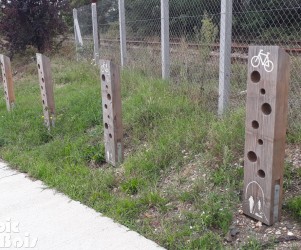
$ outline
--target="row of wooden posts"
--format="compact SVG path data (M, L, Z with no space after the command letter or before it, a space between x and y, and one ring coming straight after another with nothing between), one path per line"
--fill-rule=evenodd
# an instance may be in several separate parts
M100 60L101 70L101 83L103 110L104 132L106 158L107 162L115 166L120 165L123 161L123 145L122 141L123 137L122 127L121 102L120 76L119 67L114 64L110 61L104 60ZM40 89L45 125L49 130L55 126L55 105L50 58L38 53L36 55ZM11 63L10 58L4 55L0 55L0 61L3 79L4 95L6 102L7 110L12 111L15 105L16 98L15 97Z
M244 186L243 209L245 214L268 225L272 225L280 219L281 214L286 131L287 123L288 94L290 59L287 53L279 47L270 46L268 47L250 47L249 52L246 117L246 132L244 166ZM100 60L100 71L103 117L106 161L114 166L121 164L123 160L123 130L122 126L120 78L119 66L117 66L110 61ZM37 66L45 120L45 124L49 130L54 125L55 117L55 110L53 88L51 77L50 60L41 54L37 54ZM9 58L1 55L0 59L3 78L4 91L8 110L12 110L15 100L10 62Z

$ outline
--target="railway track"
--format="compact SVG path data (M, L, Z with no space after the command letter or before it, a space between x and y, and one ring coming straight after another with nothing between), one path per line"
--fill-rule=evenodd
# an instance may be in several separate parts
M290 42L291 46L286 45L284 42L280 43L280 46L284 48L288 53L299 55L301 54L301 41L299 41L294 42ZM161 44L160 42L154 41L132 40L127 40L127 44L129 45L136 46L150 46L156 48L160 48ZM199 49L203 47L211 47L213 52L214 51L218 52L220 47L221 46L217 43L213 44L205 44L193 43L191 42L184 45L191 49ZM232 46L232 52L235 53L235 52L240 53L247 54L249 45L243 44L233 43ZM171 48L178 48L182 46L183 46L183 44L180 39L171 39L171 40L170 44ZM113 43L118 44L119 44L119 40L117 39L100 39L100 42L104 45L109 45Z

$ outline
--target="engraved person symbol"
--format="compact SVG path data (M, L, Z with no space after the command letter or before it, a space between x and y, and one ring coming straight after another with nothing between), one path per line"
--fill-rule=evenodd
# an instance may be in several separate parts
M265 197L263 191L263 190L259 184L255 181L251 182L247 185L247 186L245 194L246 195L245 199L249 204L249 210L250 214L253 214L259 218L267 220L267 219L264 213L265 203ZM258 194L257 197L253 197L252 195L248 195L248 191L256 189L258 190Z

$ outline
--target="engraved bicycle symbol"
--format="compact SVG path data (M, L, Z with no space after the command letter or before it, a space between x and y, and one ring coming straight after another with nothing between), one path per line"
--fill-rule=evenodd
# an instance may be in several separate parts
M260 50L259 54L251 59L251 63L253 67L259 67L260 63L268 73L272 72L274 68L274 64L273 63L269 58L270 53L268 51L265 55L263 52L263 50Z
M107 63L105 61L101 66L101 72L105 74L108 74L109 72L109 67Z

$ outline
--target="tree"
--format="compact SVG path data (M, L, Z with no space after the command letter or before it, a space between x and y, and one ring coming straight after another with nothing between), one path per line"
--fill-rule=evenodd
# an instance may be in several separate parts
M8 49L12 54L18 52L24 51L29 44L37 48L40 53L50 50L53 47L55 38L67 31L67 26L65 21L66 15L70 15L69 5L67 0L0 0L1 11L0 20L0 33L4 40L8 42Z

